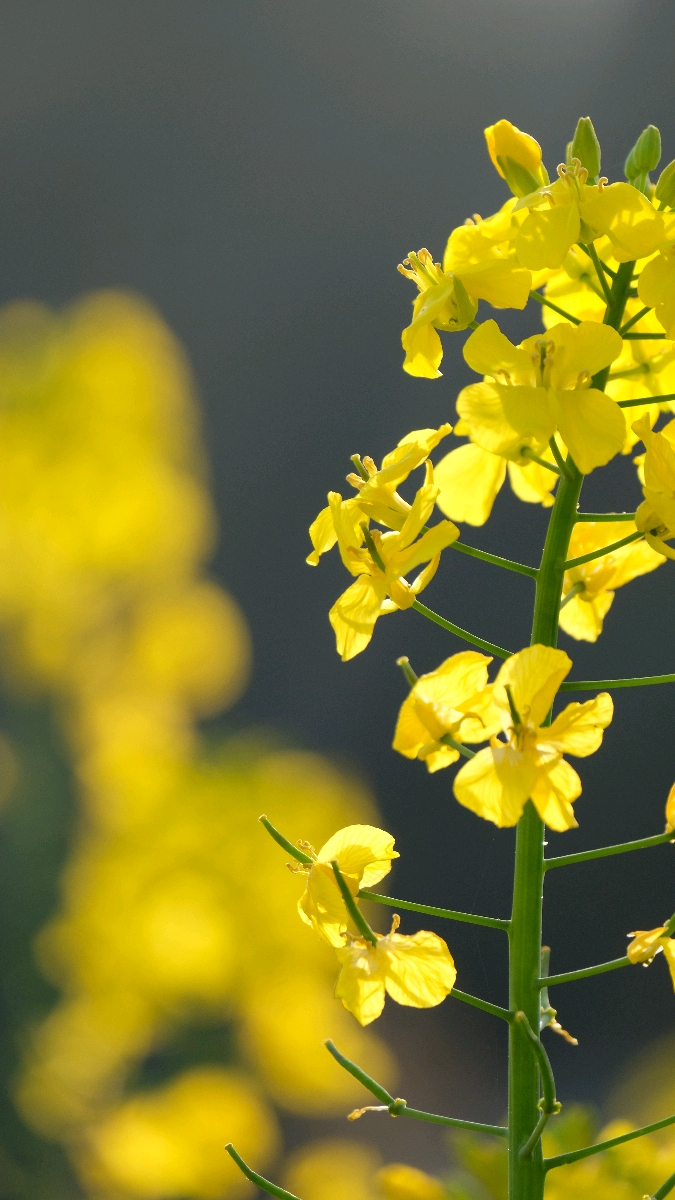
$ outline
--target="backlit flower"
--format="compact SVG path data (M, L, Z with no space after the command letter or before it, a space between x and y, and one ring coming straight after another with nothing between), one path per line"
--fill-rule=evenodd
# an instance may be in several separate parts
M458 760L460 752L439 740L449 734L455 742L480 742L497 733L501 727L501 713L492 700L492 688L488 683L487 668L492 659L475 651L463 651L449 658L434 671L420 677L401 706L392 748L409 758L417 758L425 761L429 772L434 772Z
M394 838L382 829L368 825L351 825L335 833L317 853L308 843L301 843L302 847L314 860L311 866L300 863L289 864L293 872L307 875L306 889L298 902L299 915L304 922L310 925L334 947L344 947L344 933L351 923L331 865L333 859L337 859L342 875L355 897L361 887L370 887L379 882L391 869L391 861L400 856L394 849Z
M548 175L543 165L541 148L534 138L523 132L506 120L500 120L495 124L486 128L484 132L490 157L497 171L508 183L515 195L522 196L529 194L535 189L549 182Z
M566 571L563 583L563 600L575 588L575 594L560 610L559 625L567 634L579 640L595 642L602 631L604 618L613 602L615 590L637 577L650 572L663 563L663 557L642 539ZM568 559L577 558L611 544L635 532L635 524L631 522L579 522L575 525L569 544Z
M348 936L346 945L336 951L342 967L334 993L363 1026L369 1024L381 1014L385 1001L385 992L399 1004L419 1008L433 1007L441 1003L453 988L456 977L454 962L445 941L432 932L422 930L412 936L397 934L400 918L394 914L390 933L385 936L377 935L376 946L361 937Z
M657 954L663 952L667 962L675 991L675 939L670 937L666 931L666 926L661 926L649 931L636 931L628 935L633 938L627 949L627 956L633 964L642 963L649 966Z
M559 687L572 665L564 651L535 644L512 656L502 666L493 687L493 700L501 710L504 740L492 736L490 744L461 768L454 781L454 793L459 803L501 827L517 824L527 800L531 798L540 816L550 828L560 831L576 826L572 803L582 791L578 775L562 756L565 751L582 758L599 749L603 730L612 720L613 706L610 695L604 692L585 704L571 703L559 714L550 726L543 725Z
M507 470L511 487L520 500L531 503L541 503L543 507L551 507L553 503L551 492L559 480L556 474L535 462L525 461L525 465L519 465L470 442L449 452L435 467L435 481L439 489L437 504L447 518L477 526L485 524L490 515L494 501L506 478ZM553 463L553 457L548 446L542 452L541 457Z

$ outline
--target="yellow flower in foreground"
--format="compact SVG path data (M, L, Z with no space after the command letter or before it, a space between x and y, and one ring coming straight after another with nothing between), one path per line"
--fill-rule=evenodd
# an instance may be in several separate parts
M375 1177L375 1182L387 1200L447 1200L447 1192L441 1180L431 1176L418 1169L402 1163L391 1163L381 1169Z
M453 988L456 977L454 962L445 942L433 932L421 931L410 937L396 933L401 919L394 914L390 933L385 936L378 935L375 946L361 937L348 937L348 944L336 952L342 966L334 994L362 1025L368 1025L381 1014L385 1001L385 991L399 1004L420 1008L432 1007L441 1003Z
M648 262L641 273L638 283L638 295L643 304L654 308L656 318L669 338L675 338L675 241L661 249L659 254Z
M512 656L502 666L493 687L493 699L502 711L502 727L507 740L492 737L490 744L461 768L454 781L454 794L461 804L499 826L516 825L526 801L531 798L540 816L550 828L560 832L577 825L571 804L582 791L578 775L562 756L565 751L582 758L599 749L603 731L612 719L613 705L610 695L604 692L585 704L570 703L549 726L543 726L559 687L571 667L571 660L563 651L535 644Z
M302 847L314 860L311 866L299 863L289 864L294 873L307 875L306 890L298 902L299 915L304 922L312 927L334 947L344 947L344 932L351 923L331 865L333 859L337 859L342 874L355 897L360 887L372 887L391 871L391 861L400 856L393 848L395 839L384 830L368 825L352 825L340 830L327 841L317 854L308 843L301 843Z
M330 611L329 618L336 635L337 649L344 661L351 659L368 645L377 619L382 614L410 607L435 574L442 550L459 537L459 529L449 521L442 521L418 537L432 513L439 490L434 486L432 464L427 463L426 483L419 491L400 531L383 533L372 530L373 553L361 544L366 536L359 524L357 531L352 513L345 513L345 505L338 493L330 493L329 498L341 556L346 567L358 579L340 597ZM423 562L428 564L411 584L404 578L405 574Z
M484 130L488 151L494 166L501 177L505 179L516 195L521 196L526 195L549 181L548 175L543 165L541 148L534 138L523 132L506 120L501 120Z
M636 931L628 935L633 938L627 949L627 956L633 964L642 963L649 966L656 955L662 951L666 959L675 991L675 939L670 937L666 932L666 926L661 926L649 931Z
M437 264L428 250L424 248L417 253L412 252L397 269L416 283L420 293L414 302L412 323L402 332L402 344L406 354L403 367L406 372L416 377L437 378L442 374L438 370L443 354L442 344L437 330L454 331L466 329L475 317L479 298L486 300L496 307L524 308L527 303L532 282L530 272L519 266L513 258L489 257L484 261L464 266L450 273Z
M664 562L663 557L643 540L639 540L589 562L570 569L565 573L563 585L563 600L574 589L580 589L561 607L559 622L562 629L569 635L579 640L595 642L602 631L604 618L612 604L615 590L638 576L651 572ZM579 557L619 540L636 531L634 522L578 522L575 526L570 540L567 558L571 559Z
M473 525L483 525L489 518L495 498L505 481L507 470L511 487L520 500L531 503L541 503L543 507L551 507L553 503L551 492L558 481L556 474L535 462L518 465L469 442L449 452L435 467L435 481L439 489L437 504L446 517ZM542 452L541 457L553 463L553 456L547 446Z
M586 321L575 327L563 322L550 329L545 337L531 336L515 348L493 320L486 321L466 340L463 355L472 369L486 377L483 382L463 388L456 405L461 419L454 432L468 434L472 441L488 451L526 466L528 461L522 452L525 446L539 454L558 430L580 471L585 474L606 463L624 446L626 424L622 411L607 395L591 387L592 377L621 354L622 340L618 333L606 325Z
M434 772L458 760L459 752L451 746L441 743L440 739L448 734L457 742L480 742L497 733L501 727L501 713L492 700L492 687L488 684L487 671L491 658L474 651L465 651L450 657L434 671L420 677L401 707L394 737L393 748L408 758L417 758L425 761L429 772Z
M675 421L666 426L664 431L655 433L651 430L649 416L645 415L633 424L633 428L646 447L643 465L644 477L643 492L645 499L636 512L636 527L645 533L646 542L664 556L675 559L675 550L666 544L667 540L675 537L675 449L671 440L675 429Z
M397 487L406 480L411 471L422 465L439 442L453 430L447 422L436 429L429 428L413 431L400 440L396 448L384 457L379 471L372 458L365 456L362 464L368 475L367 481L355 472L348 475L347 480L360 494L343 502L343 512L348 515L353 528L358 528L359 514L399 531L412 507L397 492ZM339 540L330 505L321 511L308 530L314 551L305 559L309 565L318 565L321 555L331 549ZM359 546L363 541L362 530L359 536Z

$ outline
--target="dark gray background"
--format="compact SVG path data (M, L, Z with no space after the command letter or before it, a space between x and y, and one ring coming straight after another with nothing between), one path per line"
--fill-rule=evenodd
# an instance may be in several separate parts
M347 666L339 663L325 613L348 580L334 554L315 571L305 566L306 530L330 488L340 489L353 451L381 456L408 430L453 419L455 394L470 375L461 358L462 335L447 337L442 381L411 380L401 370L400 328L408 321L413 288L394 269L408 251L426 244L439 257L450 229L476 210L487 216L507 197L484 151L483 126L505 116L538 138L553 172L580 115L591 114L603 146L603 171L615 180L635 136L651 121L663 129L664 163L675 156L672 54L675 12L668 0L472 0L310 0L177 3L167 0L36 3L0 3L0 286L3 300L27 295L61 306L89 289L112 286L139 290L155 304L185 343L196 373L222 533L212 570L247 612L255 644L254 680L226 727L259 723L282 728L290 739L356 765L371 781L403 857L392 888L410 898L507 916L513 838L461 810L451 795L451 770L431 777L389 749L403 688L393 660L405 652L421 672L463 646L412 612L381 619L369 650ZM601 751L581 765L580 831L550 839L557 853L661 831L665 796L675 776L672 687L616 693L617 713ZM546 930L556 972L621 955L627 929L655 926L675 908L672 848L553 873L547 888ZM650 971L624 971L556 992L561 1020L582 1039L578 1052L550 1038L561 1098L604 1099L627 1056L675 1025L675 1000L662 963ZM383 1021L414 1078L415 1101L482 1118L500 1117L506 1095L501 1032L490 1019L449 1000L436 1014L392 1013ZM672 563L619 593L602 639L594 648L562 638L579 678L675 670ZM515 650L528 642L532 584L449 552L424 599L454 621ZM464 532L466 541L537 564L546 515L503 493L486 528ZM444 930L459 964L461 988L504 1002L505 956L500 934L457 926ZM630 460L620 460L586 484L583 507L629 508L640 498ZM539 311L499 318L506 332L524 337L540 328Z

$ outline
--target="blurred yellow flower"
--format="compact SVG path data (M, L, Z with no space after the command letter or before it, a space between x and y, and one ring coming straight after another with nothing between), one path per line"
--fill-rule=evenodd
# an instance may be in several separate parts
M378 935L376 946L361 937L347 936L347 945L336 951L342 966L334 994L362 1025L368 1025L381 1014L385 1001L385 991L399 1004L420 1008L432 1007L441 1003L453 988L456 977L454 962L446 944L440 937L428 931L420 931L411 937L396 933L401 919L394 914L390 933L384 936Z
M304 1200L379 1200L374 1187L374 1179L382 1159L377 1150L361 1143L336 1138L318 1141L296 1151L289 1157L283 1177L284 1187Z
M500 331L495 321L487 320L466 340L463 353L469 367L486 377L484 382L465 387L458 397L457 410L461 419L454 432L464 433L485 450L508 458L522 466L528 464L522 448L526 447L539 454L557 430L583 474L607 462L624 447L625 421L622 411L607 395L591 387L592 377L621 353L622 341L618 333L606 325L586 321L575 327L563 322L550 329L546 338L539 336L528 338L516 348Z
M425 762L430 773L434 772L458 760L459 750L440 741L446 734L459 743L484 741L501 729L501 713L492 701L492 687L488 683L487 668L492 659L474 651L463 651L449 658L434 671L419 677L400 709L392 748L409 758L418 758Z
M402 1163L391 1163L381 1169L375 1177L375 1181L386 1200L446 1200L447 1192L441 1180L431 1176L418 1169Z
M297 863L289 864L293 872L308 875L306 889L297 904L300 917L334 947L342 947L344 943L344 932L352 926L331 865L333 859L337 859L342 874L354 897L361 887L371 887L390 872L392 860L400 856L394 849L394 838L384 830L368 825L351 825L335 833L321 848L318 853L306 842L299 843L314 860L312 866Z
M639 576L651 572L664 562L663 556L641 539L565 572L563 584L563 605L559 618L560 627L569 635L579 640L595 642L602 631L603 621L613 601L615 590ZM568 559L583 556L632 534L636 528L634 522L578 522L573 530L568 549Z
M559 714L550 726L543 726L559 687L571 667L571 660L563 651L535 644L515 654L504 663L493 686L493 700L502 712L502 726L507 740L492 737L490 746L480 751L459 770L454 782L454 794L461 804L499 826L516 825L526 801L531 798L540 816L550 828L560 831L576 826L572 803L582 792L578 775L562 756L565 751L582 758L596 751L601 744L603 730L612 720L613 704L607 692L584 704L572 703Z

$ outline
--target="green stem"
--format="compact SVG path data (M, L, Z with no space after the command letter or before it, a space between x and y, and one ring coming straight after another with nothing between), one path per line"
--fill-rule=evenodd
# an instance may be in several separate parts
M632 687L645 686L675 682L675 673L666 675L602 680L567 681L560 685L560 691L572 691Z
M570 322L575 325L581 324L581 321L553 302L546 297L534 290L530 290L530 297L542 305L550 308Z
M554 463L544 459L536 454L528 447L524 446L520 450L521 455L554 473L560 476L563 473L559 467Z
M624 957L591 967L553 976L548 976L536 980L534 985L539 988L548 987L554 984L560 984L586 978L631 965L629 958L625 955Z
M520 1154L520 1158L529 1158L534 1148L540 1140L545 1127L553 1113L542 1111L536 1126L528 1140L522 1148Z
M251 1169L240 1156L235 1149L231 1142L225 1145L225 1149L244 1175L260 1189L282 1200L299 1200L295 1195L272 1183Z
M565 1165L610 1149L616 1146L659 1130L675 1123L675 1115L669 1117L612 1139L577 1150L567 1152L545 1160L544 1167L546 1171Z
M570 590L561 601L560 606L560 611L581 592L585 590L585 585L583 581L580 580L575 583Z
M559 469L560 475L569 478L573 478L573 474L567 463L563 458L556 441L555 437L551 437L549 441L549 446Z
M619 407L624 408L639 406L668 401L675 399L675 393L655 396L651 396L630 400L616 402Z
M411 607L449 632L487 652L503 659L511 658L512 652L499 647L492 643L477 637L443 618L418 601L415 601Z
M297 848L277 830L264 814L259 817L259 821L277 843L299 862L308 865L312 865L314 860L307 854Z
M645 536L641 531L635 531L624 538L608 545L571 560L568 560L565 564L565 571L593 560L604 556Z
M539 1106L551 1116L561 1110L557 1100L555 1082L549 1058L539 1036L531 1027L524 1012L517 1012L514 1021L525 1033L537 1061L541 1078L543 1096ZM537 1020L537 1029L540 1024Z
M508 559L485 552L457 541L451 544L450 548L464 553L471 556L501 567L530 577L536 580L537 574L537 569L513 561Z
M631 513L577 513L575 518L576 522L615 522L626 521L635 519L635 512Z
M583 245L583 248L593 262L599 282L609 307L612 301L612 296L603 267L604 267L598 255L593 242Z
M410 902L375 893L361 889L358 894L359 899L367 899L392 907L420 913L426 915L467 923L480 925L509 931L509 921L460 912L458 911Z
M649 1200L665 1200L665 1197L672 1191L675 1186L675 1173L673 1173L657 1190Z
M615 855L672 842L675 838L675 834L671 831L659 835L655 835L621 844L607 846L597 849L544 860L544 870L546 871L555 867L565 866Z
M665 333L639 333L629 332L624 335L624 340L661 340L665 339Z
M634 325L651 311L651 306L646 306L621 326L621 327L618 331L622 338Z
M500 1018L511 1024L513 1020L513 1014L511 1011L498 1006L455 988L448 994L451 997L476 1007L489 1014Z
M340 870L338 860L332 859L331 864L336 880L348 912L354 924L364 938L374 946L377 946L377 937L358 907Z

